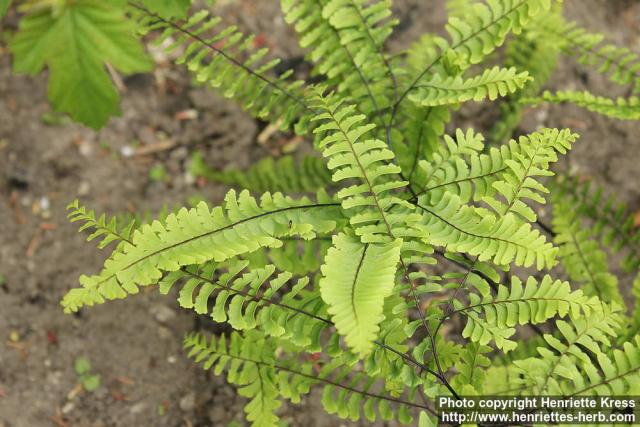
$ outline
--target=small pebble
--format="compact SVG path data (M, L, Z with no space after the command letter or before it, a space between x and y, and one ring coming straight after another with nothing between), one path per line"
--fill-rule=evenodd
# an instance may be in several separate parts
M164 305L156 305L150 308L150 312L158 322L163 323L168 323L176 317L176 313L170 308Z
M186 412L190 412L194 410L195 408L196 398L194 393L189 393L181 399L180 398L179 406L182 411Z
M75 407L75 405L71 402L67 402L63 407L61 411L63 414L67 414L71 412Z
M89 182L87 181L83 181L78 185L77 195L81 197L84 196L88 195L90 192L91 187Z
M145 410L146 406L146 403L144 402L139 402L130 407L130 413L133 414L137 414L141 413Z
M128 145L126 145L122 147L120 151L122 156L125 157L130 157L134 154L135 150L130 146Z

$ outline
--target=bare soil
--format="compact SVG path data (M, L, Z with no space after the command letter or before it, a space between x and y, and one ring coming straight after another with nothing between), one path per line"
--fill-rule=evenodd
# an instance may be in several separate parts
M83 426L223 426L243 419L243 401L223 379L205 373L184 357L180 343L185 332L203 326L191 313L180 309L174 299L163 297L153 290L128 299L81 311L78 315L64 315L58 302L67 290L76 285L79 275L98 271L106 254L96 249L66 218L65 206L76 197L99 212L150 211L187 203L191 196L200 196L214 204L220 201L226 188L192 179L186 171L191 153L202 150L211 166L242 166L275 151L287 135L276 134L264 145L255 140L266 124L253 120L233 104L207 90L193 86L183 69L163 64L155 74L124 79L123 116L112 120L106 128L96 133L71 123L49 124L45 75L31 78L10 73L11 57L0 43L0 276L0 376L0 427ZM583 136L568 160L570 166L592 177L635 209L640 208L640 127L638 123L614 121L567 106L529 110L521 131L529 131L540 125L572 128ZM606 33L612 40L640 51L640 3L629 0L567 0L568 15L590 29ZM227 20L263 36L279 56L292 59L301 55L292 33L280 16L277 1L237 0L216 6ZM399 0L395 3L401 23L390 45L399 50L424 31L441 32L445 17L442 1ZM549 87L555 89L590 87L593 92L608 95L613 87L603 78L565 58ZM284 406L282 413L291 426L326 426L351 425L323 413L318 399L307 399L302 406ZM85 355L103 382L96 392L80 391L73 361ZM463 113L462 120L483 130L491 125ZM166 179L151 179L150 170L164 164Z

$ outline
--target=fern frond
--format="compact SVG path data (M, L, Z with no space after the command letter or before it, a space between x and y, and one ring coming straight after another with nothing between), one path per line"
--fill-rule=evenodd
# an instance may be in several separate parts
M640 98L634 96L627 99L623 98L612 99L594 95L586 91L577 92L571 91L559 91L555 93L545 91L539 98L528 98L522 99L522 103L537 104L544 102L548 102L556 104L567 103L571 103L587 110L593 112L606 116L622 120L640 120Z
M613 396L636 395L640 389L640 340L637 335L633 341L625 342L621 349L614 349L612 355L597 354L597 364L586 364L582 367L586 375L572 377L565 389L572 396L592 395L597 396Z
M596 295L601 300L607 302L615 301L621 303L617 277L611 274L608 269L607 255L599 246L598 242L592 239L591 231L583 226L573 205L569 202L556 197L553 206L553 230L555 234L554 241L559 248L558 256L561 264L571 279L576 285L580 285L588 294Z
M305 156L298 161L292 156L286 156L276 159L269 157L264 158L252 165L247 170L235 169L228 169L220 171L209 168L205 163L200 153L195 153L191 160L190 171L194 176L203 177L211 181L225 184L259 193L268 192L301 193L307 192L314 193L321 189L328 189L331 185L331 174L327 169L323 159L311 156Z
M67 216L70 222L82 221L83 225L77 230L81 232L87 229L93 229L93 233L87 237L87 242L97 238L101 239L98 244L98 248L103 249L113 242L130 241L131 235L136 224L136 219L128 220L125 226L120 226L116 217L109 219L104 213L97 218L94 210L89 210L76 199L76 200L68 205L66 209L70 211Z
M517 154L521 154L523 146L514 140L510 140L509 142L498 147L491 147L485 154L473 153L465 154L443 155L442 148L440 154L433 154L434 161L420 161L420 172L414 181L421 187L416 193L416 197L424 195L428 196L431 203L438 200L447 192L453 193L460 197L462 204L471 201L479 201L487 197L492 197L497 193L492 184L502 179L503 174L508 170L507 161L515 159ZM485 139L478 134L479 141ZM479 151L486 147L483 143Z
M571 200L573 209L581 216L593 221L592 231L593 235L598 237L601 241L615 253L624 249L628 250L622 262L624 269L628 271L636 271L640 265L640 230L635 225L635 216L624 203L619 202L614 196L605 197L602 187L592 185L590 181L581 181L576 178L565 176L559 176L553 183L553 191Z
M591 33L573 22L567 22L560 16L555 16L554 18L541 23L540 32L545 32L553 34L564 53L575 58L580 63L588 66L602 74L607 75L611 82L621 85L631 85L635 93L640 92L640 56L627 47L620 47L610 43L603 42L604 38L603 34Z
M244 337L236 333L232 333L228 339L223 335L218 338L212 337L210 341L202 335L193 333L186 336L183 345L189 357L194 359L196 363L204 362L202 367L207 370L212 369L217 376L227 370L227 382L239 386L238 393L249 400L245 407L246 417L253 427L271 427L277 425L279 418L275 412L281 405L278 389L278 375L274 366L276 349L274 343L257 334L252 334Z
M460 361L457 367L459 372L452 380L453 385L465 395L477 395L482 391L482 387L486 376L486 369L491 365L491 361L485 354L490 353L492 349L488 346L482 345L475 343L470 343L463 348L461 354Z
M383 244L365 244L355 237L340 233L333 238L334 246L328 250L325 262L321 269L323 277L320 281L320 291L339 333L344 336L347 343L356 353L364 355L370 352L379 329L379 324L384 317L383 312L384 300L391 295L395 283L395 274L400 255L401 240Z
M412 184L415 180L415 175L418 171L418 166L420 159L431 158L433 153L439 149L441 138L445 133L445 126L451 117L448 106L424 108L412 103L407 103L403 109L400 118L400 126L406 130L406 134L392 138L392 148L397 157L398 164L402 169L403 174Z
M524 201L528 199L541 203L545 201L541 194L547 193L548 189L533 178L553 175L548 169L550 163L557 161L557 152L565 153L576 139L576 135L567 130L543 129L519 140L518 147L514 142L500 151L496 149L487 157L470 156L476 161L475 175L471 176L463 158L456 158L456 165L442 168L442 156L435 157L433 165L422 165L423 169L435 171L427 176L427 183L433 177L442 178L443 173L451 172L456 178L449 180L449 184L455 184L449 193L440 186L435 187L434 197L422 190L418 195L417 206L424 211L427 230L433 243L453 252L467 252L482 261L493 259L500 266L514 261L519 265L531 265L535 262L540 267L553 265L556 250L537 232L524 221L535 221L536 215ZM486 195L481 199L492 208L493 214L485 209L469 206L462 202L471 199L471 181ZM486 177L491 183L492 191L483 190ZM502 154L513 156L509 159L502 158ZM495 180L495 173L499 173L499 179Z
M409 210L413 207L395 195L392 191L406 186L407 182L395 179L400 171L399 167L392 163L394 156L393 152L387 148L385 142L375 139L366 139L365 135L374 128L374 124L366 124L364 115L356 114L354 105L345 106L343 100L336 100L335 96L325 97L318 91L315 101L318 108L324 112L312 119L321 123L313 132L322 136L317 145L328 162L327 166L333 173L332 177L334 182L356 179L361 183L342 188L336 195L342 200L342 206L349 214L351 224L364 243L383 242L394 241L396 235L403 236L418 217L407 213L397 214L389 212L394 206Z
M306 133L310 112L304 101L303 81L289 81L293 72L289 69L278 76L269 76L280 61L267 59L268 48L256 49L254 45L254 36L245 35L232 26L216 30L222 18L209 16L208 12L203 10L192 15L186 22L179 24L158 15L139 5L133 5L138 12L139 26L143 35L152 31L161 30L161 35L154 39L154 43L160 46L167 45L165 49L168 54L176 52L180 55L176 63L183 64L195 75L197 80L214 88L222 88L222 94L241 103L244 109L260 118L267 118L274 123L279 123L284 130L293 127L298 133Z
M326 76L328 80L324 83L334 88L338 94L348 97L357 104L361 112L368 113L378 112L388 106L394 79L393 72L381 48L397 21L391 18L391 2L387 0L368 2L360 0L281 0L281 5L287 22L291 24L299 34L301 47L309 50L308 58L317 65L313 72Z
M80 276L82 287L72 290L64 297L62 304L66 311L77 311L81 306L102 303L106 299L123 298L127 293L134 294L138 292L138 287L154 284L161 278L164 272L176 271L184 266L211 261L221 262L266 247L278 247L283 244L279 238L298 235L304 238L313 238L316 232L325 233L333 230L341 215L335 203L327 199L314 203L305 198L296 200L277 194L264 193L259 204L247 192L243 192L237 197L235 191L230 191L225 198L224 208L218 207L212 210L203 202L196 208L188 210L184 208L177 213L168 215L164 224L156 221L143 226L134 232L131 243L126 242L117 248L105 262L103 270L96 276Z
M437 74L428 80L424 80L419 84L415 86L415 90L408 96L410 100L424 107L462 103L470 100L479 101L486 99L492 100L509 95L520 89L531 79L526 71L520 73L514 68L501 68L497 66L486 70L481 74L467 79L457 76L444 78Z
M471 6L475 0L446 0L445 4L445 8L448 16L455 16L459 17L463 16Z
M499 348L507 352L515 348L518 344L507 339L515 333L515 326L520 325L542 323L555 316L564 317L568 315L574 320L597 313L600 308L599 302L584 295L580 290L572 292L569 282L555 281L547 274L539 283L532 277L528 277L525 287L517 277L513 277L509 288L500 284L495 298L488 292L483 295L469 293L470 304L465 307L460 301L454 300L454 313L462 313L468 318L467 323L463 331L462 336L480 344L486 346L492 339Z
M500 119L496 121L490 132L490 142L499 143L509 139L521 120L524 106L520 103L521 99L537 96L556 68L558 58L560 51L559 44L555 37L551 36L546 32L535 31L536 29L546 21L561 13L561 7L553 7L550 11L538 15L527 26L524 31L511 39L506 46L504 63L505 67L515 67L520 70L526 70L532 78L523 88L500 103Z
M374 391L377 382L366 378L363 372L354 371L354 367L338 357L320 367L308 361L303 361L299 357L283 359L275 357L276 351L275 343L258 334L244 334L232 333L228 345L225 336L208 340L200 334L190 334L185 338L184 346L196 363L202 363L204 369L212 369L218 375L226 370L229 383L241 385L240 394L252 399L245 409L248 419L256 423L263 421L253 414L268 417L269 423L260 425L274 425L275 419L272 411L280 406L279 396L287 398L295 403L314 386L323 386L322 403L327 412L355 421L363 416L372 422L379 418L386 420L397 419L404 424L413 422L409 411L414 408L428 409L427 407L397 398L391 397ZM261 401L270 399L272 403L266 404ZM394 405L398 408L394 415Z
M563 385L565 379L578 379L582 377L581 368L594 372L593 358L601 358L605 353L603 349L609 347L619 326L619 322L615 311L603 304L603 310L599 313L593 313L589 316L573 319L571 323L561 320L556 321L556 327L560 334L560 338L545 333L546 346L538 348L539 357L526 359L514 362L525 382L528 392L536 394L563 395L571 395L576 388L566 389Z
M421 70L406 90L405 94L411 91L443 61L448 61L449 66L464 70L471 65L479 63L482 59L504 43L505 38L509 32L518 34L531 19L540 13L550 8L552 0L488 0L486 4L482 3L473 3L463 16L450 15L446 28L451 40L450 44L442 40L438 42L440 52L435 51L433 56L425 61Z
M567 129L560 131L556 129L545 129L519 138L522 151L516 154L513 159L505 161L507 168L500 181L493 183L494 187L504 200L501 201L495 198L485 198L484 201L495 210L497 214L502 216L512 212L530 222L535 222L537 217L534 211L522 200L527 199L543 204L545 200L542 195L550 191L534 178L554 175L549 169L549 164L558 161L557 153L565 154L576 140L578 135L572 133Z
M514 215L507 215L500 219L496 219L489 211L472 207L461 202L459 196L446 192L437 204L430 206L416 205L424 211L423 223L430 237L432 244L445 247L450 252L464 252L477 257L481 261L491 260L498 265L505 265L513 262L517 265L530 266L535 264L539 269L554 266L557 250L536 230L531 228L530 224L520 222Z
M318 271L326 253L331 244L331 237L325 236L320 236L313 240L307 240L296 238L288 238L282 239L284 244L279 248L268 248L263 251L255 252L247 256L252 266L265 266L271 264L275 265L279 270L289 272L297 276L301 276L316 272Z
M288 340L298 346L312 352L320 351L320 333L332 324L326 318L326 313L318 292L308 290L309 279L304 277L292 282L292 273L286 272L277 273L273 264L260 268L254 268L241 275L248 265L247 260L230 264L227 270L215 280L216 266L208 263L203 268L189 267L168 274L159 283L160 292L166 295L178 281L183 281L179 294L178 301L181 307L194 310L197 314L209 314L214 321L220 323L227 323L236 330L251 330L260 328L266 335ZM291 280L292 284L290 288L286 286Z

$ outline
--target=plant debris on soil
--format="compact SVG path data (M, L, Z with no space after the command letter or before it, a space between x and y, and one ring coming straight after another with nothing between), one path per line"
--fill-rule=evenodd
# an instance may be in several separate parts
M124 212L152 212L186 204L193 197L202 197L213 205L220 202L227 188L195 179L187 172L191 154L200 150L211 167L244 167L264 156L274 154L293 137L275 132L209 90L193 85L187 73L155 52L158 68L153 74L130 77L122 80L123 114L95 133L51 112L46 100L46 75L31 78L10 73L11 58L0 40L0 427L225 426L234 421L243 426L243 399L221 378L202 371L182 354L181 344L184 333L197 327L215 332L225 330L179 308L174 298L165 298L151 288L134 297L81 311L76 315L64 315L58 302L67 290L76 285L79 274L97 271L107 253L98 251L74 225L67 223L65 205L77 198L92 209L112 215ZM571 106L540 107L527 112L521 132L528 132L539 126L570 127L582 136L565 164L582 176L594 179L637 211L640 207L640 130L638 124L602 118ZM277 1L237 0L215 6L225 19L259 35L256 41L272 48L301 74L308 72L292 31L282 20ZM634 1L566 0L569 17L589 29L605 33L613 41L640 52L640 4ZM394 50L405 47L425 31L441 32L446 18L441 2L398 0L394 5L401 23L389 46ZM564 58L548 88L561 89L588 87L597 94L610 94L611 86L605 79ZM282 413L290 425L312 427L354 424L324 414L317 393L298 406L283 406ZM484 130L490 127L490 117L478 111L460 111L456 125ZM99 385L87 387L74 364L80 357L90 362L90 375L99 375Z

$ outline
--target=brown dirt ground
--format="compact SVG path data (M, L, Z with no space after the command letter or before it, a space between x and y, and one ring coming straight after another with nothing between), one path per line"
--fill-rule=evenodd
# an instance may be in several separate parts
M30 78L10 74L10 56L0 49L0 272L7 280L0 288L0 427L83 426L221 426L242 418L242 401L223 380L204 373L181 354L181 336L198 325L193 315L179 309L175 301L152 291L121 301L82 311L78 316L63 315L58 301L69 288L76 285L79 274L98 271L105 254L84 241L84 236L65 220L65 205L78 196L88 206L109 214L138 209L156 211L164 205L184 204L191 195L200 195L215 204L220 201L225 189L214 185L194 183L185 171L190 153L202 149L211 165L222 167L231 164L246 166L254 159L267 155L286 136L277 134L265 148L254 141L263 126L211 92L192 86L182 69L164 65L155 75L126 78L122 117L113 119L105 129L95 133L74 124L46 125L41 116L47 112L45 76ZM528 131L539 125L571 127L583 136L568 160L573 167L598 181L636 209L640 207L639 124L605 119L570 106L529 111L522 130ZM640 6L637 2L617 0L566 0L570 16L588 28L606 33L615 41L640 51ZM281 19L276 2L239 0L218 6L226 18L251 31L265 34L279 56L290 57L300 54L290 30ZM425 31L441 31L444 20L442 1L398 0L395 5L402 23L390 46L399 49ZM549 87L559 89L588 85L595 93L608 94L611 87L604 79L565 59ZM292 426L326 426L349 425L324 414L317 399L309 399L300 407L284 406L283 413ZM72 367L77 356L87 356L103 382L98 392L76 392L77 378ZM124 158L123 151L168 142L176 146L154 154ZM169 178L164 183L149 179L149 171L156 164L164 164ZM175 114L191 108L199 113L194 120L177 120ZM474 123L473 117L463 117L464 121Z

